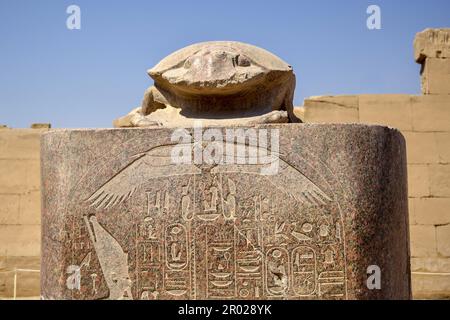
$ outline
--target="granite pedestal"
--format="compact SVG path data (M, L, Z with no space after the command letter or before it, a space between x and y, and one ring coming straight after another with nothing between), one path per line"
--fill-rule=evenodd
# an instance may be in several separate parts
M192 128L183 132L193 139L174 141L174 129L132 129L54 130L42 136L42 275L41 290L43 299L407 299L411 296L409 256L406 158L404 137L396 130L380 126L281 124L257 126L243 131L248 139L221 142L206 139L205 129L200 130L201 142ZM195 156L208 151L217 161L196 161ZM247 147L243 161L236 150L230 157L231 147ZM368 269L380 271L378 281L369 279ZM266 152L265 163L252 162L252 155L260 156ZM174 161L174 153L186 156L181 164ZM226 128L216 128L214 132L227 136ZM220 150L229 158L229 163L217 156Z

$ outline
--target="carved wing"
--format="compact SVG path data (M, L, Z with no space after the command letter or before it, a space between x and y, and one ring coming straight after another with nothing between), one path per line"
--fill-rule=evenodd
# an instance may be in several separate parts
M279 154L273 153L266 149L254 146L247 146L248 153L243 158L239 155L234 155L234 163L248 163L246 164L226 164L218 165L210 171L213 173L237 173L259 175L264 177L277 188L290 194L297 202L313 205L325 204L328 201L333 201L323 190L296 168L283 160ZM266 155L262 158L255 155Z
M249 145L230 144L225 143L223 151L233 150L232 159L229 163L217 164L210 172L214 174L223 173L233 173L250 174L263 176L277 188L290 194L299 202L314 205L323 204L327 201L331 201L329 196L297 169L284 160L277 154L267 149ZM145 153L136 155L134 160L104 184L87 199L91 207L106 208L122 203L131 197L138 187L152 179L182 175L201 174L201 169L193 164L177 164L172 162L170 157L173 146L169 145L155 148ZM240 154L237 150L237 146L245 147L245 152ZM191 151L195 144L186 144ZM230 155L225 153L225 157Z
M171 151L173 146L159 146L145 153L139 154L135 156L133 161L115 175L104 184L87 199L91 207L102 208L107 208L122 203L131 197L138 187L152 179L182 175L200 174L201 170L194 165L184 164L176 164L171 161Z

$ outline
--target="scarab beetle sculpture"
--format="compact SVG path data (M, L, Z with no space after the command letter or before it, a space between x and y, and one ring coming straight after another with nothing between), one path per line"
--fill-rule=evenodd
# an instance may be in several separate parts
M118 127L147 127L189 125L198 120L202 120L208 125L247 124L300 122L293 113L293 101L296 79L292 67L272 53L252 45L239 42L216 41L194 44L179 50L166 57L148 72L155 82L145 93L141 106L124 117L115 120L114 125Z

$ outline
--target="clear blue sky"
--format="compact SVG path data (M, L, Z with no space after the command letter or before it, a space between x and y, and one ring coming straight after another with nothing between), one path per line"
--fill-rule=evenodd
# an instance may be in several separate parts
M419 94L420 90L419 67L413 60L413 41L415 33L429 27L450 27L450 0L324 0L304 1L294 0L260 1L230 0L225 1L199 0L182 1L94 0L0 0L0 123L13 127L27 127L34 122L50 122L55 127L110 127L113 119L126 113L140 104L143 92L152 82L145 71L171 52L192 43L210 40L234 40L246 42L268 49L281 57L293 66L298 78L295 103L300 106L306 96L330 94L391 93ZM382 30L369 31L366 26L366 8L371 4L380 5L382 15ZM66 9L71 3L81 7L81 30L67 30L66 25Z

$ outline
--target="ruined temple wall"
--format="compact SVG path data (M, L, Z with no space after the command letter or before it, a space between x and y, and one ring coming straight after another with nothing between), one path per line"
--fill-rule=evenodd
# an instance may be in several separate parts
M17 297L34 297L39 296L39 272L34 271L40 269L40 213L41 209L40 192L40 134L49 129L16 129L0 128L0 135L0 298L12 298L14 293L14 270L17 269Z
M296 109L297 114L308 123L366 123L386 125L400 129L407 141L409 196L411 254L413 294L415 298L431 298L450 297L450 94L420 95L361 95L312 97L304 101L304 107ZM446 82L447 88L450 82Z

